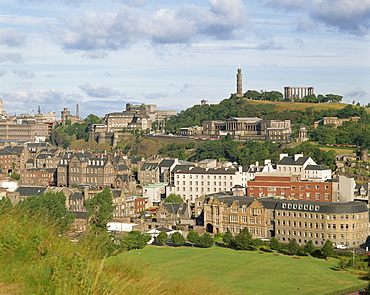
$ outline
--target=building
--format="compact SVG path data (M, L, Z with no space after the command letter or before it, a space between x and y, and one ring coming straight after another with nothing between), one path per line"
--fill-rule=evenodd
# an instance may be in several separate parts
M197 127L181 128L180 133L185 136L197 136L211 138L218 138L223 137L229 134L236 140L248 140L263 141L270 140L276 142L291 142L291 124L290 120L266 120L258 118L229 118L224 121L219 120L211 121L204 121L202 127Z
M165 197L166 187L169 184L166 182L157 182L152 184L150 184L142 187L142 193L143 197L147 198L147 201L148 207L152 207L159 206L162 201Z
M358 121L361 117L342 118L334 117L324 117L324 118L318 121L314 122L314 128L316 128L319 126L331 125L335 128L342 125L344 122L353 121Z
M247 227L254 238L268 238L275 237L282 242L287 242L294 237L300 245L312 240L315 246L322 246L327 239L338 245L346 245L350 247L358 247L365 242L369 234L369 213L366 205L358 202L339 203L309 202L298 200L292 200L271 198L260 198L241 196L226 196L217 194L199 198L196 203L196 212L202 212L197 215L203 217L203 225L208 233L224 233L229 230L235 234L240 232L243 228Z
M293 101L296 99L301 99L306 96L315 94L314 93L314 87L284 87L284 99L287 100Z
M184 201L188 200L193 203L194 203L197 198L204 194L223 191L229 191L236 185L243 185L243 170L241 166L237 168L213 168L191 167L185 167L185 168L174 172L174 181L172 185L167 186L166 191L166 196L172 193L180 195Z

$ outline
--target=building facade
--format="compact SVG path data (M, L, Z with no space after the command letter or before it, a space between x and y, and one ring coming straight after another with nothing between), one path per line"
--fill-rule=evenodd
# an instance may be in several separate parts
M322 246L327 239L338 245L346 245L350 247L358 247L365 242L369 234L369 214L366 205L358 202L338 203L312 202L270 198L257 198L242 196L220 196L214 195L201 198L197 200L195 209L200 217L203 213L204 226L207 231L213 233L224 233L228 230L235 234L240 232L243 228L247 227L254 238L268 238L275 237L282 242L288 243L290 239L295 238L300 245L312 240L315 246Z

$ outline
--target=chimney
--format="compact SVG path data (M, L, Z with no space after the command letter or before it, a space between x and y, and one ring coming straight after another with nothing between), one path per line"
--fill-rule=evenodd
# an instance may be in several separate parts
M296 161L301 157L303 157L303 154L295 154L294 157L294 161Z
M280 154L279 156L279 160L281 160L285 157L288 157L288 154Z

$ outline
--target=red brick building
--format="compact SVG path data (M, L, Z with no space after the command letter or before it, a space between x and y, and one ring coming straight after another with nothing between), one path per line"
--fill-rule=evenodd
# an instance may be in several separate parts
M256 176L254 180L248 181L247 190L247 195L253 197L262 197L281 196L298 200L329 202L333 202L333 189L332 182L318 182L302 181L298 175L290 176L277 176L267 175L265 176Z

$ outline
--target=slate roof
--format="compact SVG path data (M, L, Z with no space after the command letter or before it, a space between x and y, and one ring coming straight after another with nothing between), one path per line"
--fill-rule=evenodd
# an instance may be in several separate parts
M27 143L27 147L30 148L34 148L49 147L53 147L52 145L46 142L41 142L39 143Z
M113 198L117 198L121 196L122 190L111 190Z
M23 186L19 186L15 191L15 192L19 192L20 196L32 196L39 195L45 191L46 189L46 187L37 187Z
M305 156L299 157L295 162L294 157L294 156L285 156L276 164L281 165L302 165L310 158Z
M172 166L175 162L175 160L173 159L164 159L166 160L162 160L159 165L160 168L168 168Z
M54 156L54 154L49 154L51 153L47 154L41 154L37 155L37 157L35 158L40 159L53 158Z
M236 200L241 208L244 205L249 206L252 201L256 199L266 208L269 209L282 210L307 212L316 213L350 214L355 213L363 213L368 211L366 204L359 202L335 203L324 202L310 201L290 200L284 199L275 199L271 197L260 198L256 197L240 196L227 196L221 197L221 196L217 198L229 206ZM286 204L291 204L289 208Z
M138 162L142 160L142 158L136 157L131 157L131 156L127 158L130 160L131 164L138 164Z
M73 211L69 213L73 213L75 217L75 219L87 219L87 212L79 212Z
M331 170L330 168L324 165L307 165L305 169L306 170Z
M173 213L171 214L176 214L178 213L183 214L185 212L186 208L186 204L184 203L164 203L163 206L165 206L168 212Z
M234 168L209 168L195 167L191 167L187 166L187 167L179 171L178 169L176 172L186 174L223 174L221 175L226 174L231 175L235 174L238 170Z
M119 171L130 170L130 169L127 165L123 164L119 164L118 166L117 164L116 170Z
M158 163L143 163L143 164L140 169L142 171L149 171L158 169Z
M69 200L82 200L83 196L83 193L81 192L75 192L69 196Z

